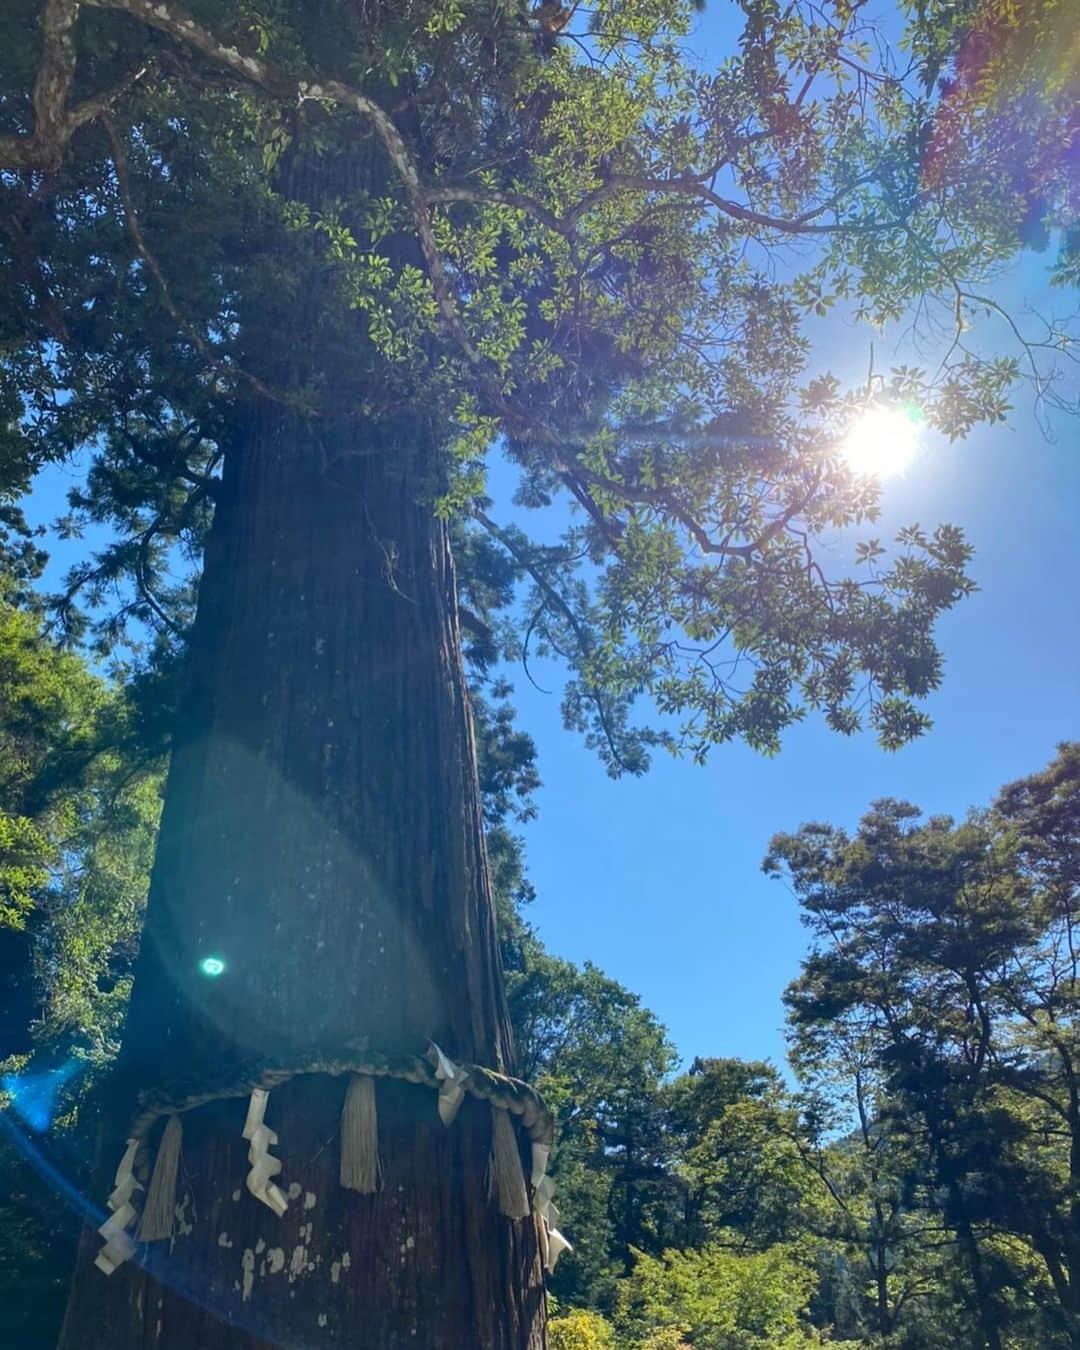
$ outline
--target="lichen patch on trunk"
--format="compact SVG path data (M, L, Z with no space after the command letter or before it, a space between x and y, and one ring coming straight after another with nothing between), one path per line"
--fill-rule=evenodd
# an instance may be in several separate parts
M247 1247L242 1254L242 1300L246 1302L250 1301L253 1289L255 1270L255 1252Z

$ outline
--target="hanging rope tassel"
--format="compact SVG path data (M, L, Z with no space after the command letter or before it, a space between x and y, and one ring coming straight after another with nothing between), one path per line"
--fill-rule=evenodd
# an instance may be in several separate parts
M176 1203L176 1185L182 1138L181 1118L173 1113L168 1119L159 1145L138 1231L139 1241L151 1241L170 1238L172 1232Z
M534 1212L534 1222L536 1226L541 1263L546 1272L549 1261L549 1251L548 1226L546 1222L538 1213Z
M376 1096L374 1079L368 1075L352 1076L347 1089L341 1120L341 1145L340 1182L342 1186L364 1194L373 1194L378 1188L381 1177L381 1168L379 1159Z
M529 1215L530 1209L516 1133L507 1110L493 1105L491 1109L492 1117L492 1145L488 1177L489 1193L496 1199L501 1213L508 1218L521 1219Z

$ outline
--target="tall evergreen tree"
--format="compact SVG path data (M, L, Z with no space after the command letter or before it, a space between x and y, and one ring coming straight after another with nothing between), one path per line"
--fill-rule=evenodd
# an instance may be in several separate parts
M474 1068L471 1084L539 1113L514 1070L479 796L451 541L455 514L486 533L530 581L520 645L558 651L569 663L565 713L615 772L642 770L656 744L697 755L736 736L769 751L808 707L845 733L866 721L892 746L925 728L918 702L940 679L934 620L968 590L968 547L955 527L905 531L893 556L868 541L858 580L828 575L815 550L820 534L873 517L876 493L837 450L846 424L867 398L914 401L949 435L1002 415L1015 360L980 361L963 335L985 276L1016 247L1018 199L1008 183L976 204L947 177L928 185L918 159L934 112L919 68L867 68L863 6L745 4L736 54L715 73L699 72L682 51L690 12L675 0L606 0L591 11L476 0L201 2L189 12L170 0L15 0L4 15L0 151L5 293L3 371L8 440L24 469L89 448L92 464L76 510L115 527L115 542L74 570L62 612L108 647L134 618L182 644L186 668L144 935L121 1065L111 1085L101 1191L138 1107L186 1108L175 1242L103 1279L93 1233L84 1241L62 1345L93 1350L151 1340L161 1348L363 1338L371 1347L541 1346L545 1335L540 1223L502 1214L486 1193L487 1157L504 1118L470 1093L452 1129L436 1117L422 1057L430 1042ZM899 369L846 396L832 378L806 379L804 318L840 299L878 323L939 302L958 329L937 376ZM338 1185L343 1084L329 1069L389 1070L376 1089L381 1188L360 1196ZM269 1114L292 1198L280 1217L239 1189L250 1166L241 1091L274 1083ZM531 540L483 498L482 462L495 443L519 466L522 506L568 503L571 522L558 542ZM196 613L169 570L185 550L202 564ZM634 720L641 694L660 709L652 726Z
M790 875L813 936L813 948L788 993L796 1064L809 1080L855 1075L859 1136L870 1167L871 1229L889 1239L878 1255L867 1245L870 1263L881 1278L876 1330L887 1333L898 1321L898 1292L926 1283L918 1261L922 1216L937 1212L970 1282L963 1302L977 1311L980 1342L990 1346L1032 1333L1046 1344L1077 1345L1075 1208L1077 1191L1076 983L1073 932L1077 894L1077 746L1066 744L1046 771L1004 788L993 808L958 824L946 817L923 820L916 808L891 801L877 803L854 835L816 824L774 839L768 865Z

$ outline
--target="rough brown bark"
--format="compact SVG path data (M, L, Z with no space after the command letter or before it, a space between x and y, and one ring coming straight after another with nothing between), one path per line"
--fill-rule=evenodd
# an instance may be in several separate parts
M486 863L448 537L417 491L426 467L415 440L348 430L309 435L289 410L262 408L247 440L229 455L205 568L192 647L190 688L174 753L121 1074L113 1091L118 1117L138 1086L162 1082L198 1087L226 1066L288 1061L365 1038L374 1051L418 1053L432 1037L451 1055L505 1069L513 1063ZM384 1186L372 1198L341 1190L337 1176L343 1081L311 1076L272 1091L268 1116L294 1199L282 1220L247 1194L242 1101L201 1108L185 1116L179 1219L173 1243L151 1246L145 1269L131 1262L107 1279L91 1265L101 1239L84 1240L61 1345L64 1350L332 1345L523 1350L544 1344L543 1293L534 1222L505 1220L487 1197L484 1183L491 1116L469 1100L453 1128L441 1126L429 1090L383 1079L377 1087ZM208 954L225 961L225 973L210 981L198 969ZM121 1125L105 1164L115 1165Z

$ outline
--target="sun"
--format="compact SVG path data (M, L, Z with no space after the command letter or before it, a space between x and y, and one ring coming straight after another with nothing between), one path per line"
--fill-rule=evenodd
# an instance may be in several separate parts
M912 460L920 448L920 415L911 407L878 405L869 408L854 422L841 446L841 452L851 469L860 476L882 478L900 473Z

